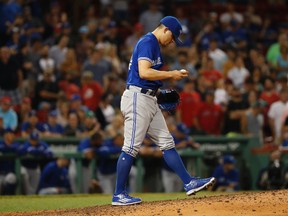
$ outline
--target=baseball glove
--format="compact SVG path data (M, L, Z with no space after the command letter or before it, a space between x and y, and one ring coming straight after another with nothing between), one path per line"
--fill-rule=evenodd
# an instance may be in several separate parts
M159 106L159 108L165 111L171 112L175 111L175 110L180 103L180 97L179 93L175 90L171 89L163 89L165 90L160 90L157 96L157 102Z

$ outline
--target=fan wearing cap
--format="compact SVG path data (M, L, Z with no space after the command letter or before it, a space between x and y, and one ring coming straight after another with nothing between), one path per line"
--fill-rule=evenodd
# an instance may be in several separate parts
M101 131L101 126L96 117L94 112L90 110L86 112L85 115L83 126L83 134L82 132L81 137L89 137L95 133Z
M64 129L61 125L57 123L57 115L58 115L56 110L51 110L48 115L48 119L47 123L44 123L43 126L45 130L44 134L42 135L45 137L62 137L63 133L64 133Z
M42 159L40 160L30 159L23 159L21 163L22 164L21 171L21 172L23 176L24 193L27 194L35 194L38 186L40 175L40 166L41 160L43 160L51 158L53 155L48 144L45 142L40 140L40 136L38 132L36 131L32 131L29 136L29 137L27 141L23 143L19 149L19 154L22 156L32 156L37 157Z
M13 160L7 159L9 160L1 160L0 165L0 195L10 195L15 194L16 185L15 164L14 160ZM0 141L0 154L17 154L20 144L16 141L15 140L15 135L13 130L9 128L7 128L4 132L3 140Z
M1 102L0 109L0 116L2 117L3 121L3 125L4 129L9 128L14 130L17 128L18 124L18 118L16 112L13 110L12 105L12 101L10 97L8 96L3 96L1 99L0 104Z
M240 181L239 176L239 171L235 168L236 162L234 156L230 155L224 155L222 159L222 164L216 167L213 173L213 178L214 176L217 180L212 190L217 191L224 191L229 192L234 191L239 189L239 185Z
M178 19L172 16L167 16L160 20L160 24L153 31L146 34L139 40L134 48L128 69L128 75L126 85L126 89L123 93L121 100L121 110L124 117L124 144L122 148L122 152L119 157L117 165L117 172L116 187L112 201L112 205L129 205L143 202L140 198L136 198L132 197L127 194L126 185L131 168L147 133L154 143L158 145L163 154L164 159L167 164L179 177L182 181L187 195L191 195L214 183L214 178L199 179L192 177L187 171L180 157L175 148L175 143L169 131L164 117L157 103L157 92L163 85L162 81L168 80L177 81L182 79L188 77L188 70L182 69L169 71L163 70L164 62L160 51L162 46L167 46L173 43L182 42L179 38L182 31L182 27Z
M37 131L41 135L43 134L45 130L42 123L39 122L39 117L38 119L37 112L35 110L31 110L28 114L27 117L27 121L23 122L21 126L21 136L26 138L26 136L27 138L32 131Z

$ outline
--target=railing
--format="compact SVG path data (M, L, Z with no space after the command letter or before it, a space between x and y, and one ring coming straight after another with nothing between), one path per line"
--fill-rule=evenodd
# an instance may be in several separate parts
M202 176L202 158L207 153L216 151L224 154L228 153L236 156L240 170L242 168L243 164L248 167L251 175L251 179L254 184L256 181L258 172L261 166L261 160L258 159L258 156L252 155L250 150L254 147L260 146L259 140L254 137L249 138L245 137L236 137L230 138L224 137L202 136L196 136L192 138L201 144L200 150L194 150L190 148L178 150L179 154L187 160L187 168L189 171L193 167L195 167L195 174L198 176ZM82 179L82 163L83 155L76 150L80 140L79 138L64 137L66 138L46 138L42 141L46 141L50 146L55 158L60 155L69 158L74 158L76 163L77 179L77 188L81 193ZM0 159L10 159L15 160L15 172L18 180L17 189L17 193L19 194L21 190L20 186L21 184L21 176L20 169L22 160L27 158L27 156L21 157L14 155L0 155ZM141 156L136 158L137 174L137 179L136 188L137 192L142 192L143 178L144 173L143 168L143 159ZM16 140L22 142L27 139L19 138ZM92 164L97 167L97 165L94 159ZM251 189L255 189L255 185L253 184ZM38 160L36 156L34 160Z

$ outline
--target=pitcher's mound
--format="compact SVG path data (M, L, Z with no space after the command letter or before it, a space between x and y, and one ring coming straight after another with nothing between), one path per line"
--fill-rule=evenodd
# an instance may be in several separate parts
M122 215L133 216L186 216L233 216L258 216L262 215L269 216L288 216L288 190L280 190L278 191L256 192L250 192L231 194L198 198L189 198L181 200L150 202L144 202L141 204L129 206L113 206L109 205L90 207L78 209L72 209L52 211L42 211L25 214L16 214L19 215L68 215L77 215L118 216Z

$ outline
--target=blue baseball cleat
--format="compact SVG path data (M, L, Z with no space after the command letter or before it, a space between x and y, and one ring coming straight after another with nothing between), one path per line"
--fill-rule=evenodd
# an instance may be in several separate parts
M112 205L117 206L131 205L139 203L140 203L143 201L139 198L135 198L130 196L126 193L121 193L123 194L113 195L112 201Z
M214 177L210 177L210 178L199 179L195 178L191 180L189 184L184 185L184 190L185 188L186 193L188 196L193 195L202 190L208 187L213 185L215 183L215 179Z

